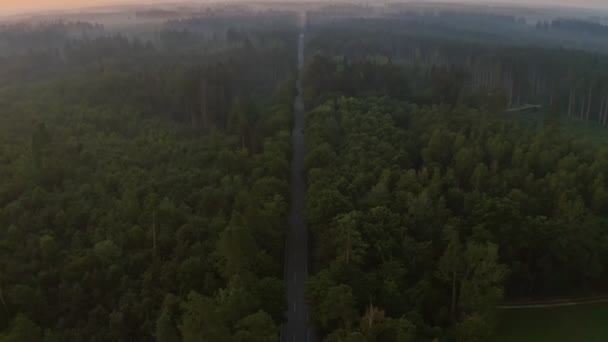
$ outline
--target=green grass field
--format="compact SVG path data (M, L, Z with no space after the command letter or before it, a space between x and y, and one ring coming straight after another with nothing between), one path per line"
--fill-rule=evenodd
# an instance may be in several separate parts
M499 324L493 342L608 342L608 302L599 304L588 304L573 306L545 308L500 310L499 315Z

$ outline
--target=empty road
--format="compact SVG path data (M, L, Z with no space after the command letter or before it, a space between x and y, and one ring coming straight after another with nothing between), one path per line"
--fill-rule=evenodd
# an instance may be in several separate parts
M287 287L287 297L288 301L287 322L282 329L281 338L282 342L307 342L313 338L308 325L308 313L304 295L308 271L308 238L305 217L305 200L306 187L303 175L304 169L304 139L303 132L305 121L302 97L301 73L298 73L297 86L297 95L294 102L294 125L292 135L292 150L293 154L291 163L290 194L289 230L287 235L285 259L285 279ZM302 69L304 57L304 33L300 33L298 44L298 70Z

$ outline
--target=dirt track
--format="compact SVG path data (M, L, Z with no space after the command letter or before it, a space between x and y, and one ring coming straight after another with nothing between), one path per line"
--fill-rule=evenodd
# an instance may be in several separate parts
M555 299L543 301L533 301L513 303L508 303L500 305L496 308L500 309L517 309L540 308L546 308L559 307L580 305L602 303L608 303L608 296L602 296L600 297L572 298L559 299Z

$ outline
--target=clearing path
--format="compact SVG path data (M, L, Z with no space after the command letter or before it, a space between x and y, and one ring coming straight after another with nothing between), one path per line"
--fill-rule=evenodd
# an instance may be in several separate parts
M308 273L308 237L305 216L305 202L306 186L303 175L304 169L304 137L303 132L305 121L302 97L302 84L300 71L297 82L297 94L294 104L294 125L292 135L292 149L293 155L291 165L290 191L291 201L289 216L289 230L287 236L285 258L285 279L287 287L288 310L287 315L287 324L282 328L281 335L282 342L307 342L312 339L312 333L308 325L308 312L305 300L305 292ZM304 60L304 33L300 33L298 44L298 69L301 71Z
M570 299L557 299L542 301L535 301L516 303L499 305L497 308L500 309L520 309L543 308L547 308L569 306L592 304L604 303L608 303L608 296L603 296L601 297L593 297Z

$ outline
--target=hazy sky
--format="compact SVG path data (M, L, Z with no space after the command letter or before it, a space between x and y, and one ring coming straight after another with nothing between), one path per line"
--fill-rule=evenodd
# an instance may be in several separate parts
M0 13L5 14L9 13L9 14L21 12L40 11L40 10L55 9L75 8L100 5L122 3L132 2L135 0L0 0Z
M128 3L155 2L156 1L136 0L0 0L0 14L12 14L22 12L40 11L50 9L74 9L84 7L113 4ZM497 3L503 3L508 2L515 3L564 5L577 6L586 6L603 7L608 8L608 0L465 0L462 2Z

